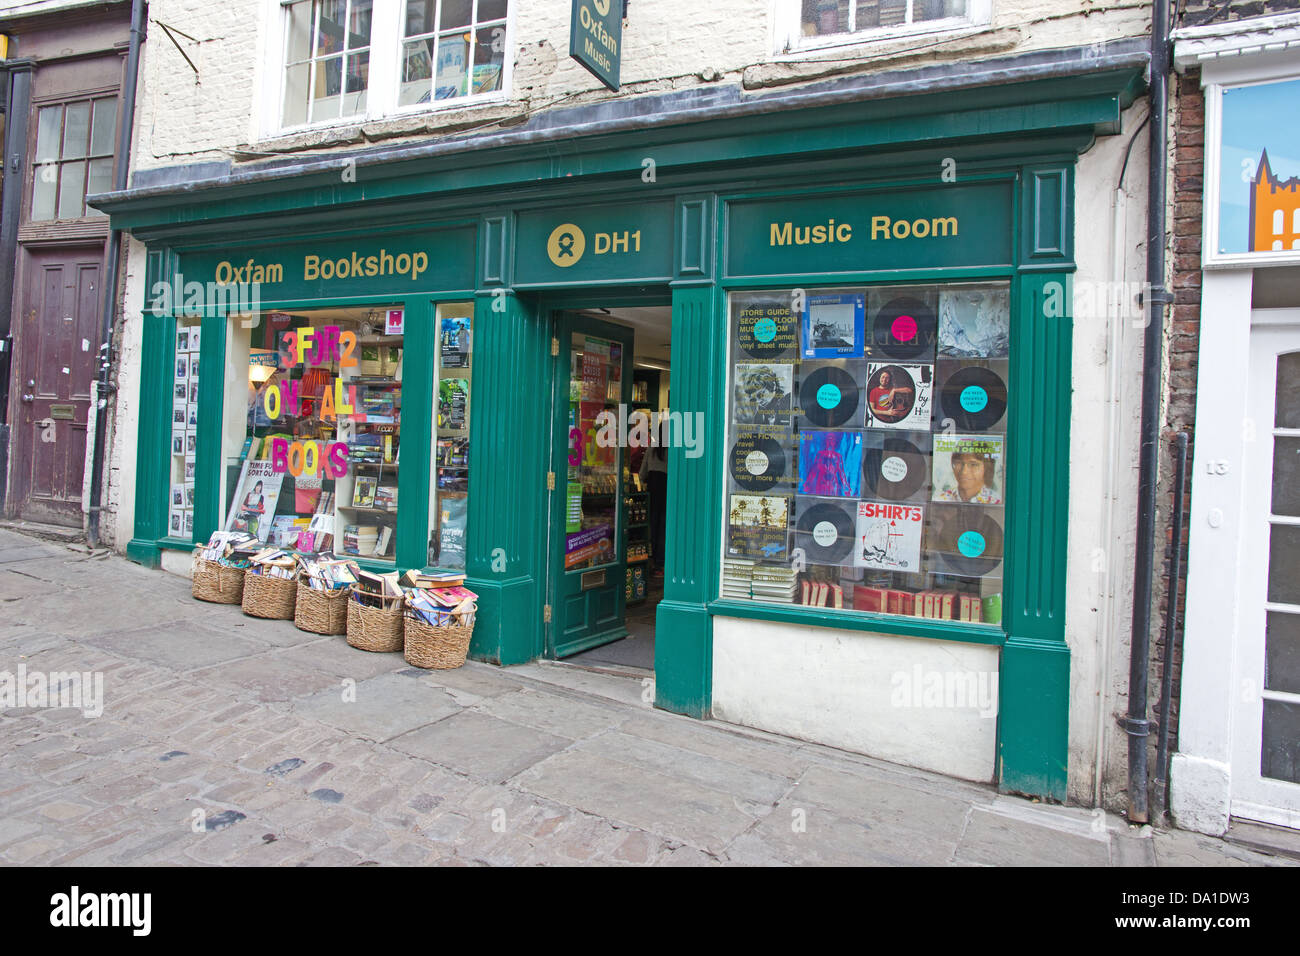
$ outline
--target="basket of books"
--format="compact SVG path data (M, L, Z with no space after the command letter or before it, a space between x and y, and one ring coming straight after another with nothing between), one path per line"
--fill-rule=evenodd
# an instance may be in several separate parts
M253 552L260 549L256 538L250 535L230 532L215 532L207 545L196 548L192 560L192 596L196 599L213 603L230 604L240 604L243 598L245 570L248 564L248 546L251 541Z
M300 557L294 621L299 629L309 632L328 635L346 634L348 595L356 580L353 566L348 562L324 554L308 557Z
M347 601L346 637L348 644L359 649L374 652L394 652L403 650L403 609L402 592L396 572L379 575L356 569L355 576L357 580Z
M409 587L405 599L405 659L412 666L429 669L450 669L460 667L465 663L473 631L477 595L463 587L464 575L449 575L442 573L427 576L412 571L401 581Z
M291 553L275 548L266 548L251 557L245 577L244 593L241 605L245 614L266 619L287 620L294 618L296 599L296 559Z

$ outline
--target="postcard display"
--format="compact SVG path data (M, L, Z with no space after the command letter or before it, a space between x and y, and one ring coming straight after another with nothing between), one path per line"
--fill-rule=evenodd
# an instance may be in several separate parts
M198 387L200 367L199 354L201 335L198 318L179 317L177 323L174 368L170 469L170 492L168 536L187 539L192 536L195 489L195 471L197 432Z
M1010 313L1006 282L933 286L891 286L815 292L789 291L734 294L731 299L731 388L728 429L728 495L722 597L771 603L803 604L916 617L988 623L1001 622Z
M274 374L261 384L250 374L247 436L237 462L239 473L228 502L225 530L250 532L271 546L306 552L333 551L340 555L394 562L400 457L403 336L400 309L371 313L363 320L275 314L264 317L265 355L275 366Z
M431 492L431 512L436 518L431 524L428 563L445 568L465 569L466 563L466 537L469 455L470 405L472 373L472 304L440 306L438 315L439 359L438 387L434 397L437 435L434 451L433 474L437 477Z

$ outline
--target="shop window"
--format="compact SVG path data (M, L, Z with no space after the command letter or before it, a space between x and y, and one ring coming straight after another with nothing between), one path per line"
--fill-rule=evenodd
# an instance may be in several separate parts
M784 0L778 7L778 18L783 21L777 34L785 38L785 53L802 48L904 34L962 28L989 23L991 0Z
M398 306L330 309L262 315L231 352L241 357L246 347L248 401L239 452L227 460L225 528L252 532L267 543L287 549L309 552L331 550L337 554L390 563L395 561L395 536L399 517L398 478L402 457L403 310Z
M988 624L1000 624L1006 499L1007 423L1010 319L1008 283L890 286L734 293L730 299L731 374L729 382L726 517L721 598Z
M196 317L178 317L175 341L170 468L170 491L168 537L187 539L192 537L195 488L195 467L197 440L199 376L200 372L199 352L201 339L200 320Z
M117 101L115 95L41 107L37 111L30 217L31 221L65 220L103 216L101 212L86 205L86 195L112 190L114 141L117 118Z
M428 564L462 570L466 565L466 534L468 506L470 403L472 375L472 302L439 305L437 309L438 347L438 375L434 398L435 437L431 472L435 477L430 490L430 534Z
M509 0L410 0L372 5L372 0L294 0L283 5L283 57L278 73L282 85L276 129L291 129L351 120L373 119L450 102L467 102L490 97L506 89Z

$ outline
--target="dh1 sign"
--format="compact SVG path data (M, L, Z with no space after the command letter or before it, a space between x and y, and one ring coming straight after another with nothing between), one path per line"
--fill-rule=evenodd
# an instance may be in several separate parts
M618 91L620 87L621 39L623 0L573 0L570 35L570 55L585 67L611 90Z

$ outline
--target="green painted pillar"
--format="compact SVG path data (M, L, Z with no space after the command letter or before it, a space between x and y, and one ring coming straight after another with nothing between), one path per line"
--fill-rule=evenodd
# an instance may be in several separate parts
M157 541L167 533L170 467L170 446L175 319L170 316L153 315L149 308L149 291L159 281L169 281L166 252L152 249L147 256L145 304L141 318L142 326L141 362L139 380L134 527L133 537L127 546L127 557L149 567L160 567L162 553Z
M549 341L543 317L511 293L499 289L476 297L473 333L467 557L468 584L480 597L470 653L474 658L504 665L523 663L543 655L542 611L545 600L546 464L549 412L536 404L548 375Z
M721 462L722 422L715 410L722 407L724 324L715 314L716 300L712 286L673 288L671 410L689 417L690 434L698 446L693 450L676 441L669 454L664 598L657 608L655 637L656 707L702 719L711 713L712 640L711 621L707 606L716 591L716 568L721 545L716 533L721 521Z
M1067 275L1042 272L1018 277L1017 307L1012 317L1012 353L1009 387L1011 398L1008 426L1008 500L1005 554L1012 556L1004 586L1003 625L1008 635L1001 656L998 759L1000 789L1064 802L1067 792L1070 653L1064 635L1067 530L1072 326Z

